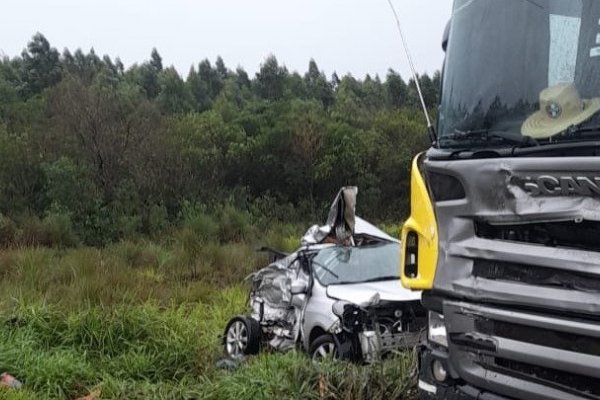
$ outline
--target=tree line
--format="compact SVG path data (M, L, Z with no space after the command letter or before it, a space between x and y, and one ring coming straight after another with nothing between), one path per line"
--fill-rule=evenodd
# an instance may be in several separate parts
M213 63L206 59L191 68L184 80L174 67L165 67L156 48L148 61L125 68L120 60L80 50L58 52L41 33L35 35L19 57L0 59L0 243L52 244L51 233L68 237L68 242L99 245L135 235L160 235L180 222L192 209L231 219L240 213L253 218L305 221L321 217L333 195L344 185L359 185L358 213L378 221L399 221L407 212L410 159L428 145L414 81L406 81L391 68L384 79L368 75L361 80L349 75L327 77L311 59L305 74L289 70L273 56L267 57L253 77L242 68L230 69L219 56ZM438 104L439 73L418 77L428 106Z

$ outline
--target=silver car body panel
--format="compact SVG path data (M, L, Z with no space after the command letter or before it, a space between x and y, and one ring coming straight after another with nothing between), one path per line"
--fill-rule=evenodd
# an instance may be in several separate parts
M356 216L355 235L366 236L377 238L391 242L400 243L398 239L394 238L360 217Z
M306 307L305 312L303 316L302 327L303 334L302 339L303 348L308 351L310 344L310 335L316 327L323 332L330 332L336 329L336 325L339 323L339 317L333 314L332 307L337 300L327 297L326 288L320 285L318 281L314 280L311 296Z
M411 301L420 300L421 296L421 292L412 291L403 287L399 281L393 280L379 282L337 285L329 285L327 288L327 295L332 298L341 300L361 305L369 301L375 293L378 293L381 301Z
M355 227L354 236L366 236L391 242L400 243L398 239L394 238L360 217L355 216ZM329 225L325 225L321 226L317 225L313 225L301 239L301 244L306 247L307 246L318 244L331 233L332 229Z

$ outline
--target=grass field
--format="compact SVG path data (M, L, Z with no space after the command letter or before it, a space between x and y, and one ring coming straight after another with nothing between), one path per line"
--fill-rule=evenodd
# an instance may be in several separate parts
M250 359L232 371L216 369L215 364L222 352L218 339L228 319L245 310L247 290L243 278L266 261L254 250L258 244L243 240L232 243L196 242L181 232L172 240L160 244L144 241L119 243L103 249L87 248L65 249L25 248L0 250L0 372L8 372L24 382L23 390L0 389L0 399L74 399L88 395L93 399L366 399L374 398L414 399L414 354L400 354L381 365L366 367L340 363L313 365L302 353L264 354ZM279 228L262 236L266 243L276 247L293 249L302 230L292 226Z

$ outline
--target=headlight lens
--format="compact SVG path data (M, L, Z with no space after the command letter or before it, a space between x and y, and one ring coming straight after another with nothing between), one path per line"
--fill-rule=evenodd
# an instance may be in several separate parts
M345 310L346 305L350 304L350 303L343 301L336 301L332 306L332 312L337 316L341 318L342 318Z
M446 347L448 347L447 333L443 315L435 312L430 311L428 318L428 337L429 341L440 345Z
M344 301L336 301L332 306L332 312L340 318L342 325L346 330L355 331L358 329L361 329L366 322L367 318L366 312L359 307L351 303Z
M442 361L438 360L434 360L432 364L432 373L434 378L439 382L444 382L446 379L448 375L447 371Z

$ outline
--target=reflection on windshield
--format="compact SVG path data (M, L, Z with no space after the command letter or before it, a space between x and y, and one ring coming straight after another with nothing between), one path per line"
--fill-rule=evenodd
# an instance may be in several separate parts
M575 69L577 61L577 45L580 32L581 20L580 18L561 15L551 15L549 17L550 36L549 59L553 61L549 63L548 80L548 86L553 86L565 82L574 82L575 78Z
M323 249L313 258L313 267L316 277L322 285L327 286L331 284L352 283L357 283L376 280L380 278L399 279L400 247L398 243L391 243L372 246L358 247L344 247L340 246Z
M440 147L465 146L465 142L474 142L472 135L456 135L456 132L469 132L480 130L546 139L571 127L586 124L600 125L598 113L587 106L594 103L600 95L600 1L594 0L455 0L445 68L439 121ZM537 113L535 134L530 135L524 127L525 120ZM507 141L497 141L498 145L507 145ZM491 143L480 143L487 146Z

